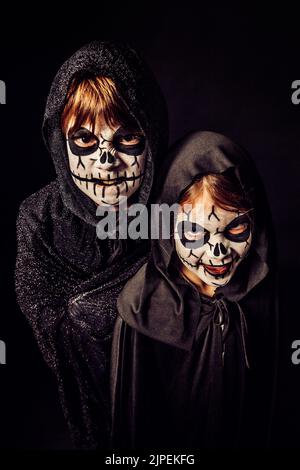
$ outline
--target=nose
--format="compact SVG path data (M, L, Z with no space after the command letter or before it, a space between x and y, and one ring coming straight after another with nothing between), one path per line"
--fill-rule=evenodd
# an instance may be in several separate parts
M218 243L216 243L213 249L213 254L215 257L219 257L221 255L223 256L227 254L228 248L227 246L226 248L222 242Z
M100 153L99 158L96 163L96 167L100 169L107 170L108 170L118 165L117 158L114 156L108 151L102 151L104 152Z

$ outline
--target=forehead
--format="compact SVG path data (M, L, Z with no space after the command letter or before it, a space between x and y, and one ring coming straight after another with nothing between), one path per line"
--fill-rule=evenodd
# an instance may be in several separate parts
M203 194L196 199L193 204L189 203L185 203L182 207L182 211L179 215L179 220L189 220L197 223L208 229L216 227L225 227L233 220L239 215L241 214L238 209L234 210L226 210L222 208L215 202L213 200L208 192L204 190Z

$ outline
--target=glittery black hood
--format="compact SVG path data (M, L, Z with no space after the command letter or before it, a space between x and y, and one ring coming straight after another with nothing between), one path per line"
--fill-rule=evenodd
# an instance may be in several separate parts
M44 139L53 159L57 175L61 196L66 207L89 224L96 225L97 221L94 202L77 188L72 179L69 168L65 139L61 129L60 120L69 87L75 76L100 75L111 78L115 83L119 93L128 109L130 115L136 120L146 136L149 144L145 174L138 195L138 202L145 204L148 202L154 177L154 165L159 166L160 159L165 154L168 137L167 114L164 100L154 77L146 65L136 52L127 45L115 43L94 41L80 49L63 64L54 78L48 98L44 117L43 130Z

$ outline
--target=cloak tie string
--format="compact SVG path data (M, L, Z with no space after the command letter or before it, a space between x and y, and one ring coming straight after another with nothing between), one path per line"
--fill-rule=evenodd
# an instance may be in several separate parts
M226 334L229 326L230 320L230 315L228 309L227 304L224 298L221 298L214 301L215 306L213 312L213 320L214 324L220 327L222 331L221 337ZM239 320L241 337L243 352L245 363L248 369L250 369L250 365L247 350L247 343L246 338L248 333L248 329L246 320L245 315L238 301L234 302L238 310L239 314Z

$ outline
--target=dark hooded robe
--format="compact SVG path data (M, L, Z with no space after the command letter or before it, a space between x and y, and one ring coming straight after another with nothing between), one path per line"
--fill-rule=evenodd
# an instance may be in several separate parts
M268 446L272 412L276 371L277 323L278 314L276 290L277 281L274 236L269 207L261 180L249 155L240 147L224 136L210 132L195 132L187 136L171 149L166 165L164 186L157 202L171 204L178 201L181 192L188 187L196 175L232 172L238 180L245 197L253 206L254 224L252 243L246 258L241 262L228 284L217 288L212 298L200 293L196 287L180 274L173 238L153 240L150 258L128 282L118 299L119 316L115 325L112 355L111 385L113 410L112 442L115 448L151 449L222 448L257 448Z
M43 356L57 377L62 406L76 446L84 448L107 448L110 425L109 383L109 365L112 333L116 314L116 299L123 286L145 261L149 247L142 240L123 242L97 239L96 232L97 217L95 203L74 185L69 168L65 139L61 129L60 120L69 87L75 77L98 75L109 77L113 80L130 116L134 118L147 138L148 146L144 176L140 187L134 195L135 201L145 204L149 201L154 175L154 166L158 165L167 148L167 114L164 100L153 76L136 52L128 46L106 42L93 42L78 51L62 65L53 82L47 102L43 126L43 135L54 163L57 175L56 179L21 203L17 221L17 236L18 246L15 276L16 293L19 306L30 322Z

